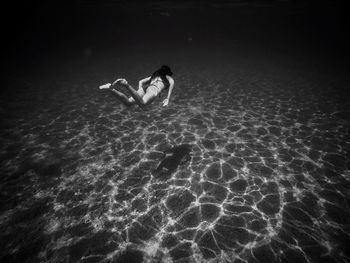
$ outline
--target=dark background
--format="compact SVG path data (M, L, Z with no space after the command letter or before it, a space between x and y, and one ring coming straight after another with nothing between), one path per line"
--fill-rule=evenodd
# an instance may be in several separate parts
M284 53L312 54L331 63L344 63L348 54L347 24L348 20L346 6L340 1L190 1L102 1L80 0L66 2L65 1L34 1L11 4L2 10L8 15L3 16L6 36L3 40L6 46L5 55L8 67L13 72L28 71L32 65L44 65L49 61L55 61L107 54L114 52L122 54L128 53L159 52L223 52L243 48L251 52L265 50L271 50Z

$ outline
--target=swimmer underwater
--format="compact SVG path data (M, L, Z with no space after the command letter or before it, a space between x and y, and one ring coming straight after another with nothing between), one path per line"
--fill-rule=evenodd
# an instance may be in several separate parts
M171 77L173 74L169 66L163 65L150 76L139 81L138 90L134 89L125 79L118 79L111 84L109 83L103 85L98 88L101 89L107 89L114 93L121 102L127 106L131 106L137 104L141 107L148 105L154 101L164 90L168 90L167 98L163 100L163 106L167 106L169 102L172 92L174 85L174 79ZM131 96L131 98L114 88L118 85L126 87L129 92Z

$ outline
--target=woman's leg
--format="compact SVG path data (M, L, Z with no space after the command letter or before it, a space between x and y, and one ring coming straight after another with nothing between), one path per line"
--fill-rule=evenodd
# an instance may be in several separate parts
M141 94L136 90L124 79L119 79L113 83L111 87L112 87L116 84L122 85L122 86L126 87L130 94L137 104L141 107L145 106L149 104L156 98L157 94L157 92L152 89L147 89L147 91L145 95ZM129 100L128 100L126 96L122 93L118 91L114 90L113 91L120 96L123 95L123 99L125 99L127 100L129 104L133 102Z
M142 95L144 96L140 96L140 94L126 81L121 81L120 84L126 87L138 105L142 107L147 105L151 103L156 97L158 93L151 88L148 88L146 94Z
M142 101L143 99L143 104L146 105L147 105L153 102L153 101L157 96L157 94L152 91L148 90L147 90L146 94L143 96Z
M130 94L135 101L139 106L144 106L145 104L143 100L143 96L140 96L140 95L130 84L126 82L127 83L121 83L121 85L125 86L128 90L130 93Z
M124 94L123 93L116 90L112 88L108 89L115 95L116 95L116 96L121 102L127 106L130 106L134 104L134 102L130 101L128 97Z
M135 102L141 106L143 105L143 101L142 98L144 94L145 93L141 94L137 91L124 79L119 78L110 85L109 89L114 92L120 100L121 100L125 103L126 102ZM118 85L118 84L127 88L131 95L133 99L134 100L129 100L126 95L112 88L116 85Z

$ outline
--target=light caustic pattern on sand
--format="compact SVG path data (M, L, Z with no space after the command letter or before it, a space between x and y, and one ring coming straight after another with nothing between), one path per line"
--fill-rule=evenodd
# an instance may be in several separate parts
M175 93L169 108L152 106L146 111L122 107L105 94L87 93L74 88L58 96L67 98L64 104L57 99L36 119L20 119L17 126L7 128L23 138L18 142L3 139L1 155L6 157L2 169L5 175L1 190L7 204L2 210L1 220L2 238L10 241L2 249L2 258L19 259L28 254L30 258L56 262L103 262L127 260L151 262L347 262L349 255L345 248L349 240L349 209L348 205L349 161L345 157L349 149L349 122L340 116L337 102L324 103L324 94L314 93L311 84L296 78L283 76L279 79L266 77L249 81L247 76L237 74L234 80L211 81L179 78L179 87L184 93ZM191 145L190 158L180 164L176 171L158 176L153 174L163 157L163 152L172 147L184 144ZM18 229L27 233L21 240ZM17 153L8 155L11 150Z

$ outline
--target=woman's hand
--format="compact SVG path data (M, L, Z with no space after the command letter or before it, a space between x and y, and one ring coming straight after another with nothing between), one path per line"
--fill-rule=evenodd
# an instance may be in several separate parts
M163 106L168 106L169 100L170 99L167 99L163 100Z

